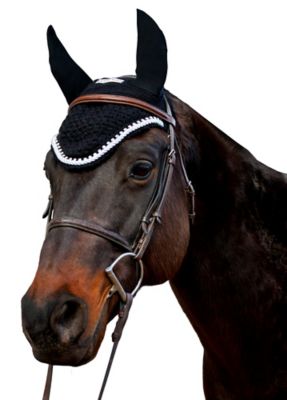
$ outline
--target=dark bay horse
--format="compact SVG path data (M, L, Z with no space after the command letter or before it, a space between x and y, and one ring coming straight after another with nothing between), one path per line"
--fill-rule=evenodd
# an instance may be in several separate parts
M144 272L142 285L154 285L169 281L180 304L197 333L204 348L203 374L205 395L207 400L287 400L287 176L260 163L246 150L176 97L163 89L167 70L165 41L162 32L147 15L138 11L137 77L112 78L93 82L69 56L51 27L48 31L51 69L70 105L81 96L107 95L128 96L150 103L165 113L169 103L176 121L176 159L172 178L162 206L162 214L157 216L150 241L143 256ZM42 249L37 274L22 301L23 328L37 359L45 363L77 366L88 362L96 356L108 322L119 312L120 294L110 295L112 285L104 270L129 247L130 242L136 242L143 217L160 190L166 151L170 146L170 132L164 123L146 116L149 125L131 124L126 136L115 144L108 135L110 120L116 115L116 127L122 117L121 112L133 114L135 106L107 104L107 125L106 131L96 136L93 130L100 112L99 104L78 102L70 110L45 160L45 171L51 185L50 213L52 217ZM117 264L117 276L126 294L133 291L139 280L138 270L132 257L126 257ZM186 183L185 170L196 192L196 217L191 223L192 197L185 189ZM89 148L100 141L99 161L89 155ZM56 225L64 217L69 218L70 224Z

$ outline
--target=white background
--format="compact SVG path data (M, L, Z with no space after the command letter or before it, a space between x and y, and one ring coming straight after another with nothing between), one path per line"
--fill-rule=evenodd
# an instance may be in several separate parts
M29 346L21 331L20 299L30 284L36 269L39 251L43 239L45 223L41 218L49 190L42 170L45 153L49 149L51 136L56 133L67 109L64 99L49 71L45 32L48 25L53 24L58 34L75 60L94 78L133 73L135 68L136 32L136 7L144 9L156 20L166 35L169 51L169 72L166 87L249 150L264 163L282 171L287 171L286 152L287 122L286 117L287 93L287 10L285 0L197 0L164 2L152 0L126 1L11 0L2 4L0 12L1 70L0 78L1 176L1 281L0 285L1 329L1 374L0 399L41 399L47 367L34 360ZM104 399L188 399L203 400L201 369L202 350L198 340L167 284L160 287L143 289L137 297L118 353ZM96 399L110 347L111 326L96 360L81 368L56 368L51 400Z

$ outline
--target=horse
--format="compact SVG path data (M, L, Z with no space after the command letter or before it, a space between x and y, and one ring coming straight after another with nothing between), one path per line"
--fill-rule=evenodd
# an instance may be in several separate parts
M206 400L284 400L287 396L287 176L262 164L248 151L186 104L164 88L167 70L167 50L164 35L152 18L138 9L138 38L136 75L116 78L105 78L94 81L71 59L52 27L47 28L51 70L69 103L69 112L52 144L45 161L45 172L51 184L51 195L46 214L49 221L35 278L22 300L22 327L37 360L48 364L80 366L96 357L108 323L119 313L124 312L141 285L156 285L168 281L180 305L196 332L204 348L203 371L203 385Z

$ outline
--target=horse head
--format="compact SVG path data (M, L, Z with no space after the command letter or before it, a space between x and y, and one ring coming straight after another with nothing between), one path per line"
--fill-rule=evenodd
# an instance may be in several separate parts
M51 185L50 210L51 220L48 224L46 237L41 252L38 269L31 285L22 300L23 329L37 360L51 364L78 365L86 363L95 357L105 332L106 325L117 314L125 293L135 293L140 285L152 285L162 283L173 278L179 270L187 251L189 240L189 217L190 199L185 190L186 176L182 159L174 158L174 151L171 147L171 134L169 126L173 123L165 98L170 97L164 89L167 70L167 54L165 38L155 22L143 12L138 11L138 38L136 75L92 81L88 76L71 58L57 37L52 27L48 27L48 41L51 69L70 106L68 114L61 127L58 135L53 138L52 147L45 160L45 171ZM120 99L133 98L137 104L106 102L112 96ZM110 265L114 267L113 276L120 284L123 294L105 272ZM182 143L174 143L178 147L178 153Z

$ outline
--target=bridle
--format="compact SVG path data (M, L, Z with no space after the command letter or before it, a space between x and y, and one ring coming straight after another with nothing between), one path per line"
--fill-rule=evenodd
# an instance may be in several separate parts
M110 103L127 105L143 109L158 117L168 123L168 132L169 144L164 156L155 189L144 215L141 220L137 235L132 243L118 233L106 228L95 222L88 222L80 219L68 217L64 217L53 219L53 198L50 194L48 205L43 217L48 217L47 229L47 233L54 229L63 228L72 228L96 235L109 241L124 251L105 269L107 276L111 282L112 286L107 298L111 298L117 292L121 300L117 323L114 331L112 337L114 343L111 354L102 385L98 400L102 399L103 394L112 364L114 356L126 322L133 299L140 288L143 280L144 272L143 257L152 237L156 223L161 223L162 211L163 207L171 182L177 155L186 186L185 189L191 196L191 205L190 216L193 222L195 215L194 196L195 194L193 186L187 175L183 160L175 135L174 129L176 122L172 115L170 105L165 97L166 112L150 104L139 99L125 96L106 94L91 94L81 96L75 99L70 105L69 110L78 104L89 103ZM115 266L125 257L130 257L134 259L138 269L138 280L136 286L129 294L124 288L114 271ZM44 393L43 400L49 400L51 387L53 365L49 365Z

